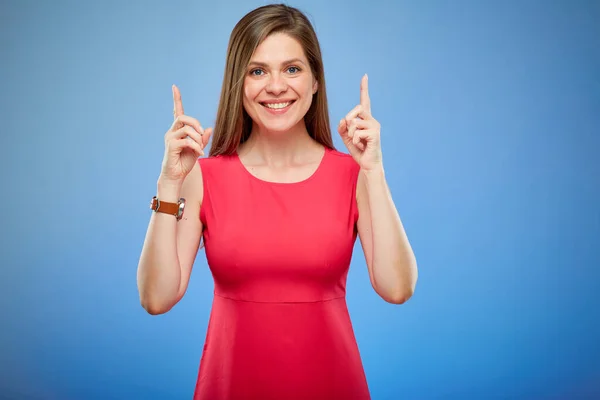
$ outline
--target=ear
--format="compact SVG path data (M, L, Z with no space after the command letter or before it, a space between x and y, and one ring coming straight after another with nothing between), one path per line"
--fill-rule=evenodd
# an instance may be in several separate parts
M316 79L313 84L313 95L317 92L318 88L318 82Z

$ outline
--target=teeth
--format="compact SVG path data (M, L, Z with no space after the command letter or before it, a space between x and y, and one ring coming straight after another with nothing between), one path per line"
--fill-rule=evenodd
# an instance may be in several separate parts
M274 109L281 109L287 107L292 102L288 102L284 103L271 103L269 104L265 103L264 105L269 108Z

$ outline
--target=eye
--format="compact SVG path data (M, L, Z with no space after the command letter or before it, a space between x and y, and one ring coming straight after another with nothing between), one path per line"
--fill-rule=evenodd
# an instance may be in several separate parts
M288 68L288 72L291 72L289 73L294 74L300 71L300 68L299 68L295 66L292 66Z
M263 69L256 68L258 69L254 69L250 71L250 75L254 76L258 76L262 75L259 73L265 72L261 70Z

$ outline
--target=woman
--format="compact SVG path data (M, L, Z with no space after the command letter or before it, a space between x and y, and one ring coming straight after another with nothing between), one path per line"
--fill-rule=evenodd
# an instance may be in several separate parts
M318 40L308 19L299 10L283 5L267 5L248 13L234 28L229 42L225 74L209 158L201 158L213 130L203 128L197 119L185 115L178 87L173 87L175 121L165 136L166 148L155 197L152 201L152 214L138 269L138 284L142 306L151 314L167 313L184 295L202 237L215 286L214 299L195 392L195 399L369 399L369 391L345 302L345 283L356 235L360 235L372 286L384 300L398 305L412 296L417 277L416 261L385 182L380 144L380 126L371 113L366 75L360 84L360 103L339 122L338 131L351 154L339 153L333 146L330 129L323 66Z

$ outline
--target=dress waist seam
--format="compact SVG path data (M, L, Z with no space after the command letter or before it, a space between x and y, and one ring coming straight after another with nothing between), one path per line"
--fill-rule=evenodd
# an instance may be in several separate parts
M236 298L224 295L214 292L214 296L238 302L250 303L267 304L304 304L319 303L323 303L337 300L346 298L344 294L336 297L329 298L316 300L302 301L267 301L249 300Z

